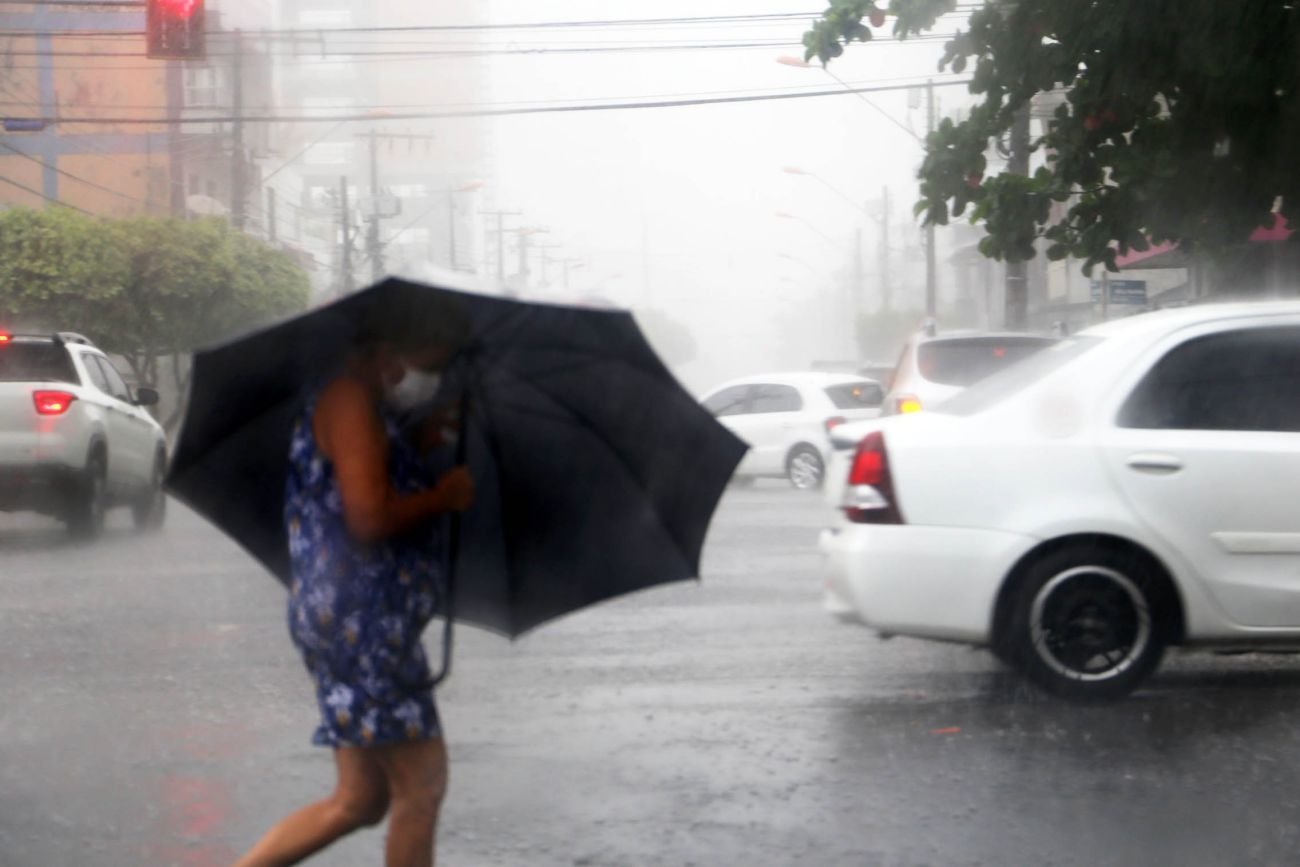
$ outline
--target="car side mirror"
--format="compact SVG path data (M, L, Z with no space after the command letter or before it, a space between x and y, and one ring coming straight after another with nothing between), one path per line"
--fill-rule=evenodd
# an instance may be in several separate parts
M138 406L145 407L154 406L158 404L160 400L160 396L158 391L149 387L140 387L136 389L134 404Z

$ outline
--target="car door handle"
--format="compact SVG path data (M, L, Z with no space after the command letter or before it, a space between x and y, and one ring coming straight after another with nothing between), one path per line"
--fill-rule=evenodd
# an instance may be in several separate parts
M1179 472L1184 466L1182 461L1177 457L1172 455L1155 453L1141 453L1130 456L1127 460L1128 466L1136 471L1153 474L1171 474Z

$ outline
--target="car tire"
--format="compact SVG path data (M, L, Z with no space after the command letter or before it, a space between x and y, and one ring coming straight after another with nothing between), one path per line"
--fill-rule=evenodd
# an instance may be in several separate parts
M133 519L136 529L141 532L149 532L161 529L165 521L167 500L163 485L166 463L164 455L160 453L156 456L153 474L148 490L132 506Z
M1159 666L1167 641L1168 603L1167 580L1151 560L1136 553L1099 545L1080 545L1056 551L1030 565L1012 599L1013 612L1000 648L1032 682L1053 695L1076 702L1100 702L1118 699L1132 692Z
M96 450L91 453L81 478L72 491L66 521L70 534L79 539L90 540L99 536L103 531L107 506L107 460L102 450Z
M824 483L825 471L824 461L818 450L810 446L802 445L794 448L789 454L786 464L787 476L793 487L802 490L819 490Z

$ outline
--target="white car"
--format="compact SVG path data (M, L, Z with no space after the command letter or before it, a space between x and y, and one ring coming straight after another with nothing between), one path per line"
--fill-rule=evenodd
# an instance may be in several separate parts
M0 332L0 512L35 511L63 519L74 534L91 538L101 531L108 506L131 505L137 525L143 529L155 528L163 522L165 501L161 486L166 464L165 432L143 407L157 403L158 393L141 387L133 394L108 357L84 337L66 332L49 335L19 335Z
M1227 650L1300 649L1300 301L1190 307L1146 314L1089 329L981 382L932 411L884 419L861 440L853 459L838 525L821 536L830 569L826 592L827 609L882 632L985 645L1050 692L1080 701L1125 695L1156 669L1166 645L1209 646Z
M885 391L880 383L853 375L817 372L798 372L749 377L724 383L704 399L703 404L717 419L752 447L735 474L743 481L757 477L785 477L799 489L816 489L822 485L830 452L829 432L839 425L878 416Z

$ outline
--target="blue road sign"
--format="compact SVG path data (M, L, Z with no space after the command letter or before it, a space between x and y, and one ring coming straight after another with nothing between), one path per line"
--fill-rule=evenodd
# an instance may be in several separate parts
M1109 284L1109 302L1115 304L1143 305L1147 303L1147 291L1146 280L1124 280L1110 279ZM1101 303L1102 281L1094 278L1091 282L1091 292L1093 303Z

